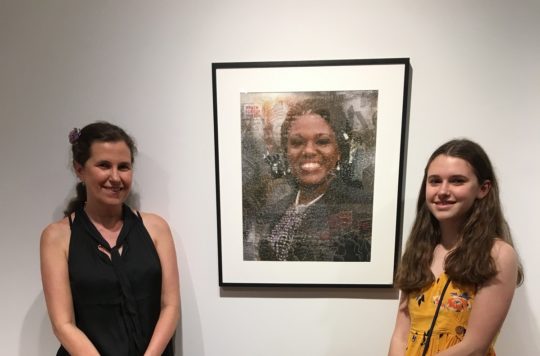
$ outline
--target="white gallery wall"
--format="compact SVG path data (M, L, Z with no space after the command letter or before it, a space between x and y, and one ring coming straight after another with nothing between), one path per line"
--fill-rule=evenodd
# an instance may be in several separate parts
M497 343L498 355L540 355L540 306L536 301L540 292L539 192L540 114L540 3L536 0L431 1L291 0L214 0L98 0L0 0L0 322L1 355L54 355L58 344L51 331L45 307L39 272L39 235L46 224L61 217L65 203L73 193L75 179L69 168L68 130L102 118L121 125L136 138L140 151L137 158L135 187L141 210L157 212L167 219L173 231L181 270L182 317L176 339L179 356L314 356L385 355L393 326L398 294L395 290L360 289L218 288L216 211L211 70L211 62L347 59L409 57L413 68L404 210L404 232L410 229L424 164L431 152L441 143L455 137L468 137L479 142L489 153L499 175L504 206L526 273L526 283L517 290L514 302Z

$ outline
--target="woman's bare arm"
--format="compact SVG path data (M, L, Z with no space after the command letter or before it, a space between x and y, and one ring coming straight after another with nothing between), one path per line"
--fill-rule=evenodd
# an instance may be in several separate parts
M408 310L408 299L405 293L401 292L397 315L396 322L390 345L388 356L404 356L407 344L407 338L411 323L410 316Z
M53 331L56 336L65 349L73 356L84 355L99 355L98 351L82 331L76 327L75 322L68 270L68 251L70 232L69 225L66 218L61 221L50 225L41 234L40 251L42 281L47 308L52 325Z
M174 334L179 319L180 311L179 277L175 246L170 229L165 220L154 214L146 213L142 215L145 226L149 232L153 240L160 259L162 273L161 312L148 347L144 355L146 356L161 355L163 351Z
M497 240L492 250L492 255L495 261L498 271L497 275L488 282L485 286L481 287L476 295L464 339L458 344L438 354L441 356L449 356L457 355L461 356L474 355L484 356L502 326L510 306L514 293L516 287L518 264L517 256L513 248L508 244L500 240Z

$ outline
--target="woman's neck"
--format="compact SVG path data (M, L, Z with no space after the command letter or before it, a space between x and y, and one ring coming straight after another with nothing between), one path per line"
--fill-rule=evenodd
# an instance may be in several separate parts
M114 229L122 219L122 205L118 206L108 206L104 207L98 204L90 202L87 202L84 208L85 212L94 224L98 224L106 228L110 229Z
M299 186L299 194L297 203L303 205L307 204L325 193L330 185L331 179L329 179L318 185L314 186Z

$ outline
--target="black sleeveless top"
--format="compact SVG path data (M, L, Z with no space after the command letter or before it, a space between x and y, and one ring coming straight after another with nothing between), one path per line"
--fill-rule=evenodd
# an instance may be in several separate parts
M135 215L129 206L123 205L123 226L117 240L117 247L111 248L90 220L82 207L76 210L74 220L70 220L71 232L68 262L69 275L76 325L90 340L102 356L138 356L143 355L149 343L160 314L162 278L160 260L151 237L145 227L139 214ZM162 355L170 356L174 355L172 338ZM61 346L56 356L70 355ZM98 245L111 253L111 258L98 249ZM122 246L122 254L117 250Z

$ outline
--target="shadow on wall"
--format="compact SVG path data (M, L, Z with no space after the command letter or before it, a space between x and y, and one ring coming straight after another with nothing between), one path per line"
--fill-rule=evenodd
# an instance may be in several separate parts
M41 292L35 299L28 311L24 319L20 336L19 345L19 356L45 355L55 355L59 347L59 343L53 333L47 312L43 293Z
M392 288L387 289L373 288L345 288L295 287L220 287L220 297L225 298L326 298L333 298L368 299L399 300L399 290Z
M540 334L540 330L536 320L534 320L530 304L525 288L527 280L525 280L525 285L517 289L512 304L510 311L501 331L500 335L496 344L496 354L505 355L534 356L540 355L540 341L538 337Z
M171 226L172 233L175 238L176 249L179 267L180 279L181 305L181 317L179 321L175 337L175 355L180 356L188 356L193 355L204 356L204 346L202 334L201 318L200 316L198 302L196 298L194 285L189 268L189 259L181 240L179 239L180 233ZM183 340L188 340L186 344Z

